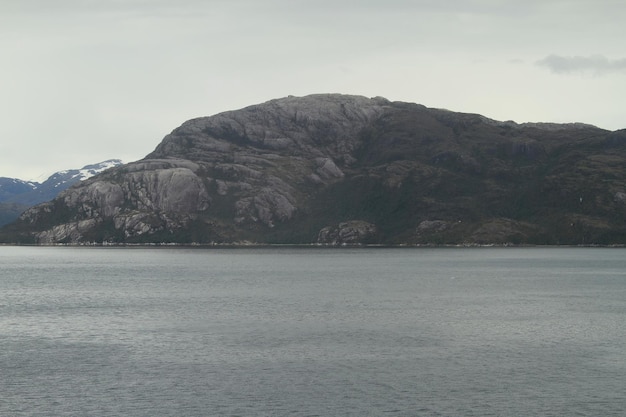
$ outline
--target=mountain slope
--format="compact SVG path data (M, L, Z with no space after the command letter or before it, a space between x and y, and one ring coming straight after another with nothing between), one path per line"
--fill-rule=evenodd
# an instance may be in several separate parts
M26 194L36 189L39 185L38 183L34 182L25 181L15 178L0 177L0 203L9 201L17 196Z
M0 180L0 226L14 220L27 208L42 202L51 200L55 197L62 191L79 182L83 181L108 169L117 166L122 165L122 161L117 159L113 159L94 164L88 165L80 169L74 169L57 172L53 174L42 183L31 181L24 181L19 179L2 177Z
M171 132L144 160L114 168L61 193L55 200L27 210L16 223L4 229L3 241L60 242L136 242L229 243L233 242L350 244L355 243L410 244L427 243L536 243L557 244L626 243L626 131L611 132L585 124L520 124L494 121L479 115L458 113L384 99L339 95L317 95L279 99L218 115L190 120Z

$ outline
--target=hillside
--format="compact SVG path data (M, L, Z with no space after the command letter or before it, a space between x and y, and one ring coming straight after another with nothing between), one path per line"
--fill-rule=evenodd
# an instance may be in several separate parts
M55 200L33 207L2 231L2 241L40 243L119 242L235 243L406 244L626 244L626 130L612 132L583 124L522 124L495 121L479 115L459 113L378 98L338 95L314 95L279 99L239 110L187 121L169 135L143 160L113 168L62 192Z

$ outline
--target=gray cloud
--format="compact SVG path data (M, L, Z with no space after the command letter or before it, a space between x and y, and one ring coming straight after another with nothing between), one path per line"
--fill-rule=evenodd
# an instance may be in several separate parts
M567 74L572 73L600 75L619 72L626 73L626 59L611 60L604 56L600 55L595 55L587 57L579 56L561 56L552 54L536 62L537 65L548 68L551 72L559 74Z

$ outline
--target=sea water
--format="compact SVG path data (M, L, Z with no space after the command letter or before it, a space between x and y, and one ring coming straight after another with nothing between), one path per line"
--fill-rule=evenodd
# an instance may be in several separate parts
M263 248L259 249L0 247L0 416L546 416L626 416L626 250L603 248L432 248L381 249Z

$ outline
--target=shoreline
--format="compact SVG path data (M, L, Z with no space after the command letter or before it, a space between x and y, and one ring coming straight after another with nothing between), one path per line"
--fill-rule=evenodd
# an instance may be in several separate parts
M97 242L85 242L83 243L24 244L14 243L0 243L0 247L79 247L102 248L202 248L229 248L233 249L256 248L293 248L324 249L376 249L437 248L625 248L626 244L523 244L501 243L486 244L474 243L444 244L399 244L395 245L385 244L342 244L338 245L313 243L305 244L286 244L247 242L219 243L172 243L164 242L142 243L119 243Z

